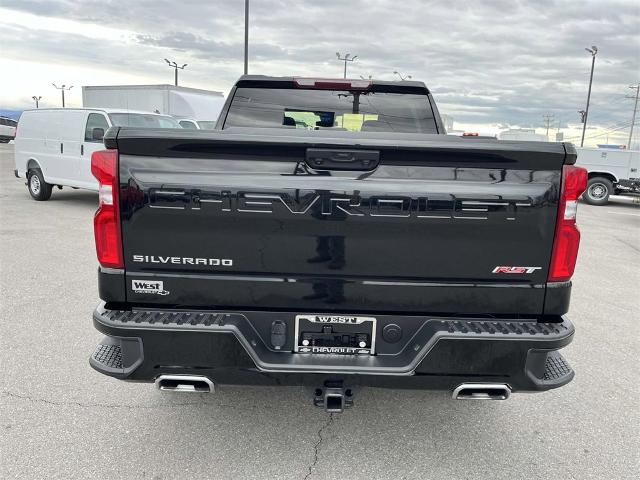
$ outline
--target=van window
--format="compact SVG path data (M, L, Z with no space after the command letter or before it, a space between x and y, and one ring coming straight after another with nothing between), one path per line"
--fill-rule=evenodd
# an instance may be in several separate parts
M97 113L91 113L88 117L86 125L85 134L85 142L92 142L101 143L101 140L93 140L93 128L102 128L105 132L109 127L108 123L104 115Z
M110 116L113 126L148 128L182 128L174 118L168 116L153 114L125 113L112 113L108 115Z

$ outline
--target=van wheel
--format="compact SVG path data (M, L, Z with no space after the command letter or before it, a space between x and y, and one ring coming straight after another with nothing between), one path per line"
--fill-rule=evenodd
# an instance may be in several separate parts
M589 179L587 188L583 196L586 203L593 205L605 205L608 203L609 197L613 192L613 184L609 179L602 177L594 177Z
M51 197L52 191L52 185L45 182L44 178L40 169L30 169L27 175L27 181L29 192L33 199L40 201L46 201Z

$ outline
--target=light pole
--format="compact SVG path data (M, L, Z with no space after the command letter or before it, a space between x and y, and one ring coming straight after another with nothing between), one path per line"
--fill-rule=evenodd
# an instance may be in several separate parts
M336 56L340 61L344 61L344 77L346 80L347 76L347 63L355 61L355 59L359 57L355 54L352 58L350 53L348 53L343 57L341 57L340 53L336 51Z
M184 64L180 67L175 61L171 61L165 58L164 60L170 67L175 69L175 81L174 79L175 86L178 86L178 69L184 70L183 69L189 64Z
M248 48L249 32L248 34L249 26L249 0L245 0L245 19L244 42L244 74L247 75L248 73Z
M65 90L69 90L73 88L73 86L70 86L68 87L65 85L64 84L59 87L54 83L52 83L53 87L61 91L62 105L63 108L65 108Z
M36 109L40 108L39 107L39 101L40 101L42 97L40 96L35 96L36 95L32 96L32 98L35 102L36 106Z
M592 55L592 60L588 93L587 102L585 112L583 118L583 129L581 141L581 147L583 147L588 117L590 98L592 86L593 77L595 61L598 49L595 45L590 48L586 48L584 49Z
M640 91L640 84L633 86L628 87L636 90L635 97L635 102L632 119L627 147L629 149L631 149L631 145L633 133L637 110ZM634 98L632 95L626 98Z
M408 79L412 79L412 76L410 75L403 76L402 74L397 71L392 72L397 75L401 79L399 80L404 81Z

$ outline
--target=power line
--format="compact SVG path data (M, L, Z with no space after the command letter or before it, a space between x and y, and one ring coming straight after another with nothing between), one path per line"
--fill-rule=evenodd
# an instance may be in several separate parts
M628 123L616 128L606 130L601 133L585 136L585 140L602 137L619 131L624 130L629 127ZM574 135L565 139L568 141L572 141L580 139L582 135Z
M623 126L629 127L627 126L631 125L629 120L624 120L626 121L620 121L612 124L608 124L601 127L600 128L605 131L608 131L615 130ZM580 138L580 137L579 133L578 135L574 135L569 138Z
M623 121L625 122L621 122L603 127L601 128L606 132L616 130L623 127L627 127L630 125L630 121ZM568 138L580 138L580 134L576 134Z
M616 128L612 128L604 131L605 132L584 137L585 140L590 139L597 138L609 135L610 133L614 133L623 130L628 129L632 122L626 122ZM580 138L580 136L573 136L568 138L565 140L570 141Z

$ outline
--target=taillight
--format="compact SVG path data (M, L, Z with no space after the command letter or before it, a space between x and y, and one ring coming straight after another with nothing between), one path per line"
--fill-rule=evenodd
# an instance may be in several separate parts
M124 268L120 226L118 194L119 190L118 167L118 150L101 150L93 153L91 159L91 171L93 175L99 182L99 206L94 218L94 230L97 256L101 266L113 268Z
M580 241L580 233L576 225L577 200L586 189L588 177L587 171L583 168L569 165L563 167L560 200L550 268L548 277L548 281L555 282L566 281L570 279L574 272Z

